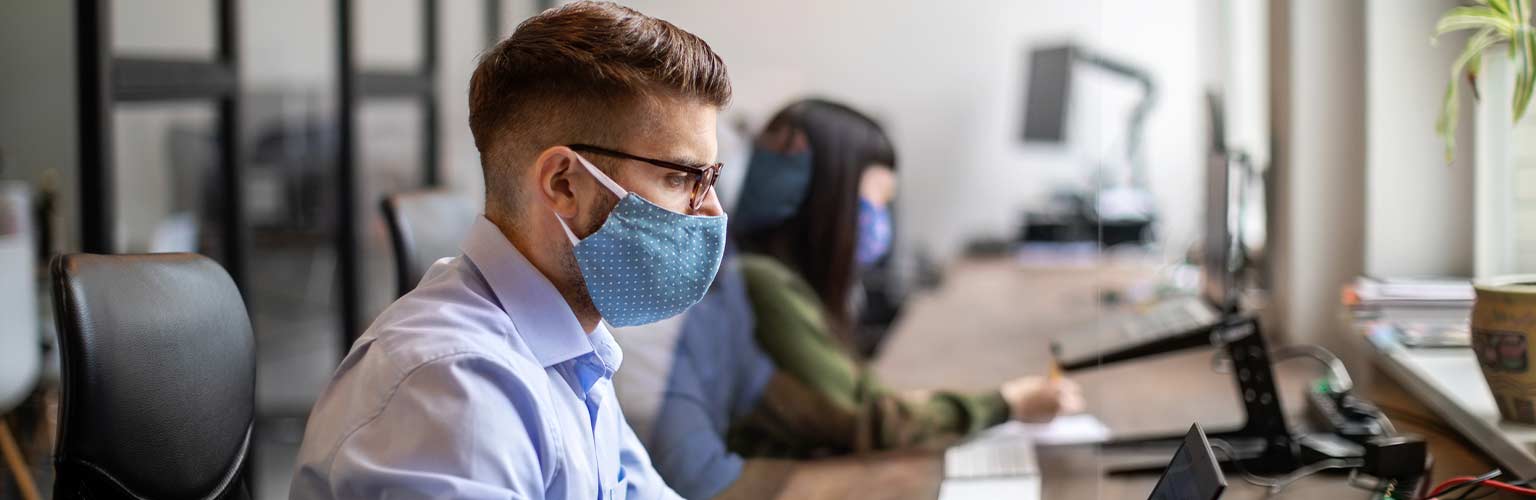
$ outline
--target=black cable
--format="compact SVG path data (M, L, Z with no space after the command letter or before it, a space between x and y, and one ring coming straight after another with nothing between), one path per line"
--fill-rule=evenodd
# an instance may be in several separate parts
M1503 471L1499 469L1495 469L1473 479L1472 481L1455 485L1444 490L1435 495L1436 498L1448 498L1448 495L1457 491L1465 489L1468 491L1463 492L1463 496L1479 487L1481 483L1501 476Z
M1213 450L1223 452L1247 483L1266 488L1269 496L1277 495L1288 486L1296 482L1310 477L1327 470L1344 468L1357 470L1364 464L1363 460L1353 459L1331 459L1318 461L1298 468L1282 476L1276 477L1261 476L1250 472L1244 467L1234 447L1227 441L1219 438L1208 440Z
M1330 372L1330 386L1334 391L1343 392L1348 392L1352 390L1354 384L1346 366L1339 357L1327 349L1317 345L1309 344L1298 344L1271 348L1271 358L1278 360L1284 360L1300 358L1310 358L1321 364Z
M1273 486L1274 482L1273 478L1264 477L1248 472L1242 463L1234 447L1224 439L1217 438L1208 440L1211 446L1214 451L1219 451L1226 455L1235 470L1240 473L1245 481L1253 485L1267 488Z
M1498 489L1486 489L1489 491L1483 491L1482 483L1487 480L1476 480L1468 483L1463 483L1463 485L1473 485L1464 490L1452 500L1467 500L1483 498L1496 493ZM1468 495L1481 493L1481 495L1474 497ZM1449 498L1444 493L1439 498Z
M1378 407L1371 406L1370 414L1373 418L1381 427L1387 436L1396 436L1398 432L1395 426L1385 412Z
M1437 499L1448 498L1450 494L1454 493L1458 490L1463 490L1457 497L1458 499L1467 500L1468 496L1479 491L1482 487L1482 483L1494 479L1488 475L1484 475L1466 483L1459 484L1444 491L1435 497ZM1493 490L1494 493L1499 490Z
M1489 497L1499 492L1499 490L1492 488L1486 488L1480 484L1476 487L1472 488L1458 496L1456 500L1475 500ZM1528 479L1507 483L1516 486L1524 486L1528 485L1533 481ZM1471 497L1467 496L1478 490L1483 490L1479 496Z

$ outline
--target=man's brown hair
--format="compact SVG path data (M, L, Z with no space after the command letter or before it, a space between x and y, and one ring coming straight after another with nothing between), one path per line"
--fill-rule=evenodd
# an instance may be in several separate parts
M700 38L672 24L609 2L579 1L551 9L522 22L512 35L484 53L469 83L469 122L485 175L488 205L514 203L516 173L497 171L527 161L546 148L569 143L612 144L622 132L614 118L647 98L666 97L694 100L722 108L730 101L731 89L724 61Z

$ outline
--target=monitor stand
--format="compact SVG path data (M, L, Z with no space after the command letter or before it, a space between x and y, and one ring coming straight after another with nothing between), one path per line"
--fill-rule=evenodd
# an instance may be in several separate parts
M1236 428L1207 433L1209 439L1224 441L1232 446L1230 456L1218 457L1223 466L1229 466L1236 462L1246 471L1262 474L1286 473L1304 465L1296 439L1287 426L1276 388L1272 361L1256 317L1239 315L1230 317L1214 329L1212 341L1226 349L1232 361L1232 371L1245 412L1244 424ZM1181 442L1183 435L1166 435L1120 438L1103 444L1105 451L1132 450L1139 448L1165 448L1172 451ZM1161 470L1166 463L1153 466L1149 463L1110 469L1111 474L1153 472Z

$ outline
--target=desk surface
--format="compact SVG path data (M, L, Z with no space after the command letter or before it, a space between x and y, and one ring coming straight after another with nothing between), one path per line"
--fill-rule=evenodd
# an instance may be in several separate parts
M967 261L954 266L942 288L914 298L873 367L892 388L988 389L1012 377L1045 373L1050 338L1058 333L1083 328L1108 312L1097 300L1103 290L1120 289L1151 276L1148 266L1135 262L1109 263L1091 268L1065 269L1024 268L1008 260ZM1209 429L1223 429L1239 422L1240 407L1230 378L1210 371L1210 349L1200 349L1071 374L1083 386L1090 410L1117 434L1180 433L1196 420ZM936 499L942 470L938 453L901 453L818 461L814 467L800 467L787 479L780 498L851 498ZM1358 337L1351 335L1348 317L1340 315L1336 334L1323 343L1345 358L1360 393L1387 408L1401 431L1425 435L1437 460L1434 480L1486 472L1494 465L1390 379L1376 370ZM1157 479L1152 476L1105 476L1106 457L1095 447L1040 449L1044 499L1145 499ZM1293 425L1300 421L1302 388L1321 372L1303 360L1280 365L1278 376L1283 397ZM1342 476L1321 476L1297 482L1275 498L1369 498L1366 492L1348 487ZM1265 498L1263 490L1232 476L1226 500Z

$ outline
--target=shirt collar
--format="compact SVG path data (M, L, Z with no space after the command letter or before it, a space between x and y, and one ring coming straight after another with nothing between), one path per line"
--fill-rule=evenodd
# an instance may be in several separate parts
M595 331L588 337L594 353L607 372L608 378L612 376L619 368L622 363L623 357L622 349L612 336L605 322L599 324Z
M623 356L605 326L601 322L592 334L586 334L568 304L551 282L526 259L506 238L497 226L482 215L477 218L460 248L480 272L495 294L502 309L512 321L517 331L544 368L549 367L594 352L610 375L616 369Z
M591 352L580 355L566 363L561 364L573 377L565 379L576 392L585 398L589 397L593 388L599 380L612 380L623 355L604 324L600 323L588 337L592 348Z

